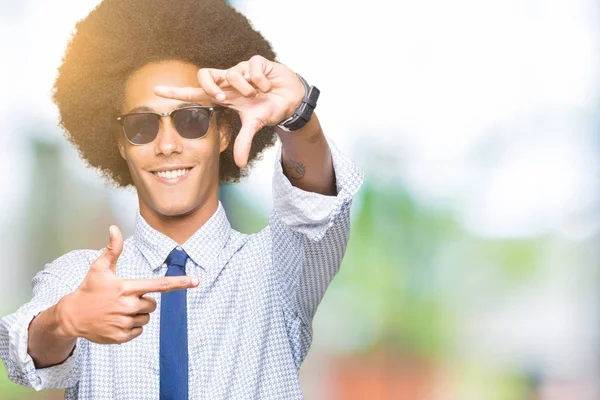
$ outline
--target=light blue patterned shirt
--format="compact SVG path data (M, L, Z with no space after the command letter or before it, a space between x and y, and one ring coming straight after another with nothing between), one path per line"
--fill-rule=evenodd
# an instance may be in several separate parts
M280 162L276 162L273 183L274 208L267 227L256 234L246 235L232 229L221 204L215 213L182 247L189 256L186 267L186 274L200 277L199 287L188 290L189 399L301 399L302 395L298 377L300 367L309 349L312 338L312 319L327 287L338 270L349 238L349 215L351 200L363 181L363 172L330 143L338 192L337 196L326 196L306 192L292 186L283 173ZM147 294L156 300L159 308L153 313L141 336L122 345L99 345L79 337L73 354L60 365L38 370L27 353L28 327L33 318L78 288L93 261L103 250L74 250L49 264L33 278L33 299L0 322L0 356L8 371L9 378L16 383L37 389L66 388L66 399L159 399L159 353L160 293ZM121 278L150 279L164 276L167 268L164 262L177 243L150 227L138 212L133 236L126 238L116 271ZM275 160L281 160L281 147Z

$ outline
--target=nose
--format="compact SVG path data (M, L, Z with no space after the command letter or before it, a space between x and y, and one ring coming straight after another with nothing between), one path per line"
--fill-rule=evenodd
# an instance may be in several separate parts
M155 144L155 154L158 155L162 154L168 157L174 152L181 153L182 147L182 137L179 135L174 126L171 119L167 116L162 118L159 127L159 132L154 142Z

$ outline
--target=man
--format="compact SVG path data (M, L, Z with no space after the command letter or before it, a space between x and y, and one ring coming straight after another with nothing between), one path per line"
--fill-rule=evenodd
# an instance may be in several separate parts
M252 28L247 19L219 0L105 0L78 24L56 79L54 97L65 133L89 165L100 170L109 181L121 186L135 185L140 202L133 236L124 241L118 227L110 226L110 243L104 250L74 250L51 263L33 279L33 300L0 321L0 355L13 382L39 389L66 388L67 399L283 399L302 398L297 374L312 340L311 321L331 279L338 270L348 241L350 203L362 180L362 171L328 144L314 112L319 91L286 66L278 63L268 42ZM282 144L278 152L273 181L274 207L267 229L248 236L232 230L218 198L219 182L236 182L265 148L274 144L277 135ZM298 46L310 58L310 47Z

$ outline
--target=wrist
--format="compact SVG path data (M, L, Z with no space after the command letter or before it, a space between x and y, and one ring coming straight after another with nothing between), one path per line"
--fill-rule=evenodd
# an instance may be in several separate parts
M277 133L284 147L290 147L290 150L294 145L298 145L299 142L313 144L321 142L325 137L316 114L314 112L310 119L306 125L298 130L294 131L286 131L277 126L275 130Z
M68 339L70 340L75 339L80 336L76 330L76 325L73 321L73 294L68 294L61 299L56 305L53 310L54 332L56 336L62 339Z
M303 77L296 73L296 75L304 90L303 98L299 98L300 102L292 101L292 105L296 107L289 117L275 125L281 130L290 132L292 131L296 131L303 128L310 120L316 106L320 93L319 89L313 86L310 86Z
M301 105L304 98L306 94L307 90L303 83L296 73L293 94L291 101L286 113L286 117L280 122L282 122L292 117L297 109Z

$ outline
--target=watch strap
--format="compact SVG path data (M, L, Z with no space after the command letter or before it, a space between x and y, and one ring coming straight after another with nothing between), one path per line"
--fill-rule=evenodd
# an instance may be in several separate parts
M276 125L284 131L294 131L300 129L306 125L312 116L320 94L320 90L314 86L310 86L304 78L298 74L296 74L302 83L305 89L305 95L301 103L290 118L289 118Z

